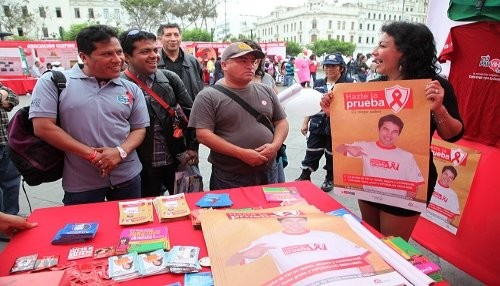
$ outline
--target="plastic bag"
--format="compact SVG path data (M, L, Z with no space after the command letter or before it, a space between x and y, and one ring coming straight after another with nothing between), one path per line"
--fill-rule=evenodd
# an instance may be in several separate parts
M200 171L197 165L189 165L187 164L182 166L175 174L174 194L183 193L203 192L203 179Z

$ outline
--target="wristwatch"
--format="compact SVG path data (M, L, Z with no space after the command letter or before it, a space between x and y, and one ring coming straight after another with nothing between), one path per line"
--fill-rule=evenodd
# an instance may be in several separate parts
M123 159L125 159L126 158L128 154L127 153L121 146L117 146L116 148L118 149L120 157Z

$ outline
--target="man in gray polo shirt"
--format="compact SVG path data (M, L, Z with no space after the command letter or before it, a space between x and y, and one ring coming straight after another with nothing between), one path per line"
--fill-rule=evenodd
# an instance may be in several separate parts
M85 28L79 32L76 39L79 55L83 63L83 67L76 65L71 69L64 72L67 80L66 88L62 92L58 101L57 89L51 79L51 73L44 74L38 81L34 89L30 110L30 116L33 120L35 134L48 143L64 151L65 157L62 185L65 192L63 201L65 205L137 198L141 196L141 185L140 172L142 167L135 150L144 139L145 129L149 124L149 117L143 93L138 86L131 82L119 78L123 61L123 52L118 39L116 29L105 25L97 25ZM56 125L56 117L59 116L60 124Z
M239 42L230 45L223 51L221 64L225 77L216 83L230 90L264 116L275 127L273 132L227 95L213 88L206 88L199 93L194 102L188 126L196 129L198 141L211 149L208 160L212 163L212 172L209 186L211 190L266 184L277 182L277 171L276 156L288 133L288 123L284 112L275 93L270 87L257 83L252 82L256 65L256 59L263 59L265 54L258 50L254 50L245 43Z

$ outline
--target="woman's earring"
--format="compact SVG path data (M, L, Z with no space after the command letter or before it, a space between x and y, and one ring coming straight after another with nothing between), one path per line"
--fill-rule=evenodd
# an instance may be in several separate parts
M402 69L402 65L399 65L399 70L401 73Z

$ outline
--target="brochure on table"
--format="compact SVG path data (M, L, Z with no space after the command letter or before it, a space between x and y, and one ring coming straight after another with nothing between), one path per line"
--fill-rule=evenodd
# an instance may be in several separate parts
M295 205L291 206L242 212L232 212L232 210L214 210L200 215L205 239L211 262L215 285L307 285L311 283L330 283L334 281L335 285L409 285L408 281L384 260L378 251L364 240L365 234L357 234L343 218L325 214L310 205ZM422 273L424 281L418 285L428 285L433 281ZM409 264L409 269L419 275L419 271ZM363 228L359 222L353 219L354 222ZM402 258L403 263L409 263Z

